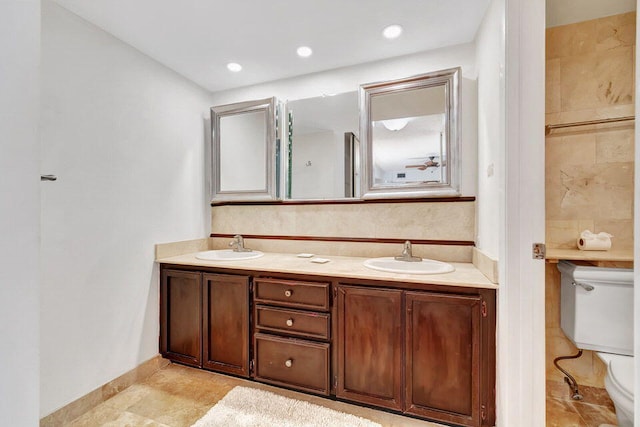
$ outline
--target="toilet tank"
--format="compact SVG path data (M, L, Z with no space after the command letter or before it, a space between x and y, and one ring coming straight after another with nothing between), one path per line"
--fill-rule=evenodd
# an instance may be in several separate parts
M558 262L558 268L561 273L561 328L566 335L578 348L617 354L633 355L633 269L608 268L578 265L567 261Z

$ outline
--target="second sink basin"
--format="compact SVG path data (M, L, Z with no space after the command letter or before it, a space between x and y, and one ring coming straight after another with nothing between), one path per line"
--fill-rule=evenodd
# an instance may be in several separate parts
M365 267L375 270L394 273L415 274L442 274L452 272L456 269L450 264L439 261L427 259L417 262L398 261L393 257L382 257L380 258L368 259L363 263Z
M258 258L263 256L265 254L263 252L254 250L247 252L237 252L230 249L226 249L222 250L211 250L197 253L195 256L197 259L213 261L224 261L245 260Z

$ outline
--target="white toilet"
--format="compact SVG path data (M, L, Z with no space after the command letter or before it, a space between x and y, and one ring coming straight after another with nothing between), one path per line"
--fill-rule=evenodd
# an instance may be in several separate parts
M605 384L606 389L615 406L619 427L633 427L634 399L633 392L634 370L633 345L633 269L606 268L578 265L562 260L557 266L562 275L561 286L561 328L570 340L580 349L596 351L598 355L607 365Z

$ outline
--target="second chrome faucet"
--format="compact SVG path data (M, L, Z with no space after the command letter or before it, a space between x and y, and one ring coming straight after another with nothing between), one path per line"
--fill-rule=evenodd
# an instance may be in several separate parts
M233 247L233 251L236 252L251 252L252 250L253 249L245 248L244 245L244 238L240 235L239 234L234 236L232 241L229 244L229 246Z
M404 245L402 253L400 256L394 256L395 260L401 261L412 262L418 262L422 261L422 258L415 256L413 256L412 251L412 245L410 241L407 239L404 243Z

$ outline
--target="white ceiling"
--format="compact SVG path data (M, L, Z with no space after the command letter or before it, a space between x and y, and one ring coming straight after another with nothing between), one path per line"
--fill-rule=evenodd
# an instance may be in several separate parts
M546 0L546 27L552 27L585 21L628 12L636 10L636 0Z
M59 4L205 88L214 92L392 57L473 41L490 0L188 0L54 0ZM389 24L401 24L405 30L397 40L385 40L381 34L382 29ZM309 45L315 54L305 59L297 57L296 48L301 45ZM226 67L227 62L239 62L244 68L240 73L230 73Z

